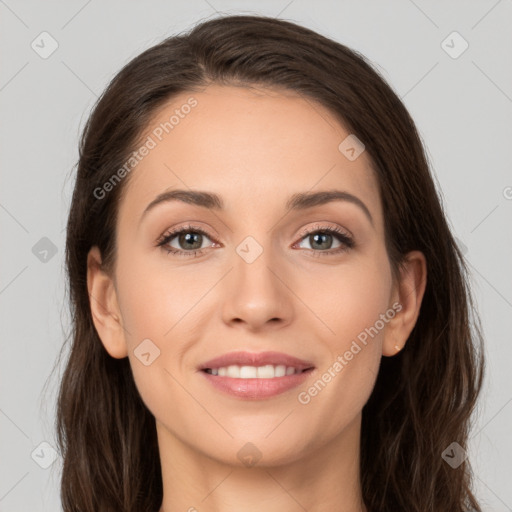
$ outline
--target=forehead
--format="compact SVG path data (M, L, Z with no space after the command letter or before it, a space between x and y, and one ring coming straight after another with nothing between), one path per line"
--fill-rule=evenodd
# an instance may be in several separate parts
M120 215L134 222L153 198L166 190L175 188L209 190L223 197L228 209L233 208L233 213L240 214L242 210L253 211L281 211L287 199L293 193L337 188L355 194L366 203L374 218L380 219L380 204L377 183L367 154L363 152L357 159L350 161L338 147L350 134L328 109L311 99L293 92L266 88L251 89L244 87L211 85L198 92L184 92L174 97L156 112L143 134L142 142L151 148L132 170L123 197Z

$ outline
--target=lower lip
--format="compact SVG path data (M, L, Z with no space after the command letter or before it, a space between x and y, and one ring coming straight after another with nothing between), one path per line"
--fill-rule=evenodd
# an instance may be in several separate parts
M256 378L248 379L232 378L213 375L204 371L200 371L215 388L230 395L246 399L263 399L272 397L281 394L302 384L310 376L314 369L312 368L301 373L280 377L276 377L268 379L260 379Z

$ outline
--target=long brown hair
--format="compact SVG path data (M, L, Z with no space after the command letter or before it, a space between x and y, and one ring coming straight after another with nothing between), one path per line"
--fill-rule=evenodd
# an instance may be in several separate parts
M157 110L179 93L199 90L211 83L281 87L327 107L346 128L363 142L379 183L385 222L386 248L395 274L407 252L420 249L427 259L428 278L419 317L403 351L394 357L383 357L373 393L363 410L360 475L364 502L369 512L443 512L482 511L471 491L471 470L467 459L455 468L444 460L441 453L454 442L466 450L472 412L482 384L484 363L481 330L470 292L467 267L447 223L416 126L398 96L364 57L347 47L293 23L263 16L225 16L201 23L187 33L168 38L139 55L121 69L98 100L84 128L80 144L76 180L67 226L66 260L71 318L69 355L60 386L56 420L58 441L63 459L61 497L64 511L99 512L108 511L155 512L160 508L163 492L155 420L140 398L127 359L114 359L106 352L93 325L87 288L86 262L89 248L98 245L107 271L112 271L115 260L115 238L118 207L129 175L100 199L96 193L128 159Z

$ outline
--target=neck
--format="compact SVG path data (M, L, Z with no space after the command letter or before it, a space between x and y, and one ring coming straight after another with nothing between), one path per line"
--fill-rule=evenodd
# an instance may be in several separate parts
M157 426L163 482L163 500L160 512L219 512L234 510L276 512L286 510L317 512L328 510L335 512L365 512L359 479L360 415L354 422L346 427L340 435L324 445L320 450L316 447L309 452L288 455L282 465L275 461L265 464L265 456L250 468L239 463L230 464L213 458L182 442L157 421ZM240 442L233 441L233 454L238 452Z

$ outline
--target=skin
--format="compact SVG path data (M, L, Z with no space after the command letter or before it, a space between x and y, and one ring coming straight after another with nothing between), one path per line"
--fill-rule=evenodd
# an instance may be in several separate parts
M156 421L164 488L161 512L193 511L363 511L359 475L361 412L373 389L381 356L393 356L404 346L418 316L426 279L426 261L419 251L410 252L399 280L394 283L384 241L384 220L377 181L366 151L351 162L337 147L350 134L325 108L290 91L211 85L199 92L179 94L159 110L148 127L147 135L192 96L199 102L132 171L120 207L117 230L118 255L113 276L101 269L101 253L93 246L88 256L88 285L94 322L104 347L113 358L129 358L137 388ZM305 385L265 400L244 400L217 392L196 369L211 358L236 350L282 352L314 362L315 368ZM358 335L377 321L397 301L402 308L307 405L298 402L298 393L308 389L351 345ZM203 255L180 258L155 245L160 236L190 222L209 233L202 240ZM284 204L292 193L339 189L361 198L372 215L373 225L357 205L339 200L302 211L287 211ZM216 192L227 205L222 212L176 201L158 205L140 221L144 209L161 192L178 188ZM333 235L331 248L318 248L311 236L301 236L304 230L335 226L352 234L356 246L341 253L326 255L343 244ZM161 354L147 367L133 353L143 339L151 339ZM249 235L263 248L261 256L248 264L235 249ZM248 468L236 454L249 441L262 456L254 466ZM171 247L187 251L176 236Z

